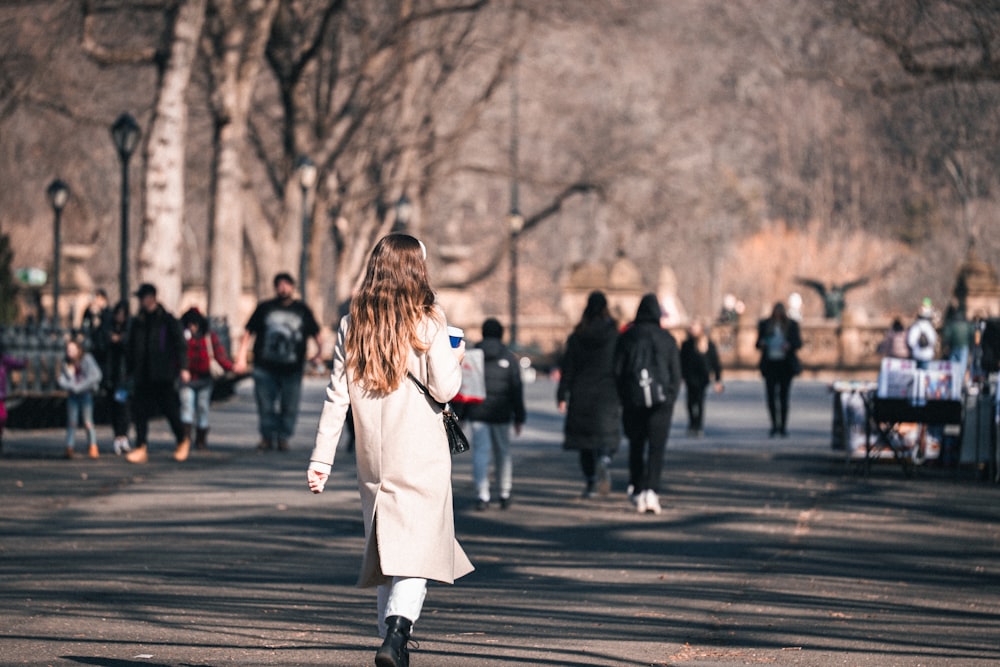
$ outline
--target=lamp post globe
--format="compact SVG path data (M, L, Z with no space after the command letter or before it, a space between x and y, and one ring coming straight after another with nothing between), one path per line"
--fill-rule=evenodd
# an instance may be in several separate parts
M111 135L120 160L122 176L121 181L121 211L119 283L120 299L127 303L129 296L129 263L128 259L129 243L129 189L128 168L130 159L138 145L141 132L136 120L129 113L123 113L115 120L110 129Z
M61 240L61 213L67 202L70 194L69 186L62 179L56 179L50 183L46 191L48 199L54 213L53 238L53 272L52 295L53 301L52 320L53 326L58 327L59 319Z

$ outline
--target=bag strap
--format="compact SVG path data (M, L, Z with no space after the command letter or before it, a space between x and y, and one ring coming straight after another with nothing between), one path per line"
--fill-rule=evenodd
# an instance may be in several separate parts
M408 371L408 376L413 382L428 399L437 405L443 410L448 410L449 408L448 404L439 402L430 394L428 390L412 373Z

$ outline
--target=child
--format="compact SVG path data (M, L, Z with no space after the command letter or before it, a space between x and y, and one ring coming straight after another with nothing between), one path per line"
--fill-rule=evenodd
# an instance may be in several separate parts
M62 371L59 378L59 386L67 392L66 402L67 410L66 458L74 458L75 432L81 420L87 432L89 446L87 455L93 459L98 458L99 454L93 417L94 395L100 385L102 373L94 357L89 353L84 352L77 340L70 339L66 344L66 354Z
M26 365L25 361L8 355L5 353L2 341L0 341L0 450L2 450L2 440L3 432L7 422L6 400L8 385L8 371L15 369L23 369Z

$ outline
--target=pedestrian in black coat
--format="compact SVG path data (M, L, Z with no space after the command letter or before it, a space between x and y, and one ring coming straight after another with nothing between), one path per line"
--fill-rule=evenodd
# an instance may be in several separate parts
M610 490L610 461L621 440L620 421L620 406L613 373L613 357L618 335L617 325L610 314L606 297L601 291L594 291L589 295L586 307L580 320L568 338L560 368L561 373L557 393L558 409L566 416L564 428L564 449L578 451L581 469L585 480L584 497L591 497L596 490L603 495Z
M191 382L188 367L187 345L180 322L157 301L157 291L153 285L145 283L137 290L136 295L139 299L139 311L131 319L126 339L128 383L131 387L133 416L135 424L137 446L125 456L130 463L146 463L148 459L148 422L157 412L161 412L167 420L176 439L175 461L187 460L190 448L190 428L185 429L180 418L179 383Z
M704 434L705 399L708 387L714 383L714 389L718 394L723 388L721 380L722 368L717 349L700 320L694 320L689 327L687 337L681 346L680 353L681 370L686 389L686 400L689 420L688 435L699 437Z
M663 401L652 406L623 404L622 422L629 445L629 462L631 498L639 513L661 513L659 498L663 461L675 402L679 392L681 377L679 350L672 334L660 326L662 314L657 295L650 293L641 299L635 319L620 337L614 356L613 366L622 397L628 396L623 383L628 381L629 369L626 364L631 355L632 349L639 345L641 339L651 339L655 353L655 359L661 370L658 374L663 381Z
M767 405L771 422L770 437L780 435L785 438L788 434L787 428L790 388L793 379L801 370L801 365L796 352L803 346L798 323L787 316L784 304L779 302L773 308L771 317L761 320L758 325L758 334L756 346L761 352L760 369L765 381Z
M470 422L474 483L477 495L476 508L481 511L487 509L491 499L489 478L490 458L492 452L501 509L507 509L511 501L513 477L513 461L510 449L510 430L519 435L526 417L520 366L518 358L502 341L504 330L500 322L494 318L488 318L482 325L483 340L475 347L483 351L486 395L482 403L472 403L464 406L463 417Z

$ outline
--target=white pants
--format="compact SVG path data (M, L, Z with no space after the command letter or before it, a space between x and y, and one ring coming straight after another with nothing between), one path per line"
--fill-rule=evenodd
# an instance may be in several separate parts
M378 611L378 626L379 636L384 638L387 631L385 620L387 616L401 616L415 624L420 614L426 594L427 580L422 578L404 577L392 577L391 583L379 585L377 589Z

